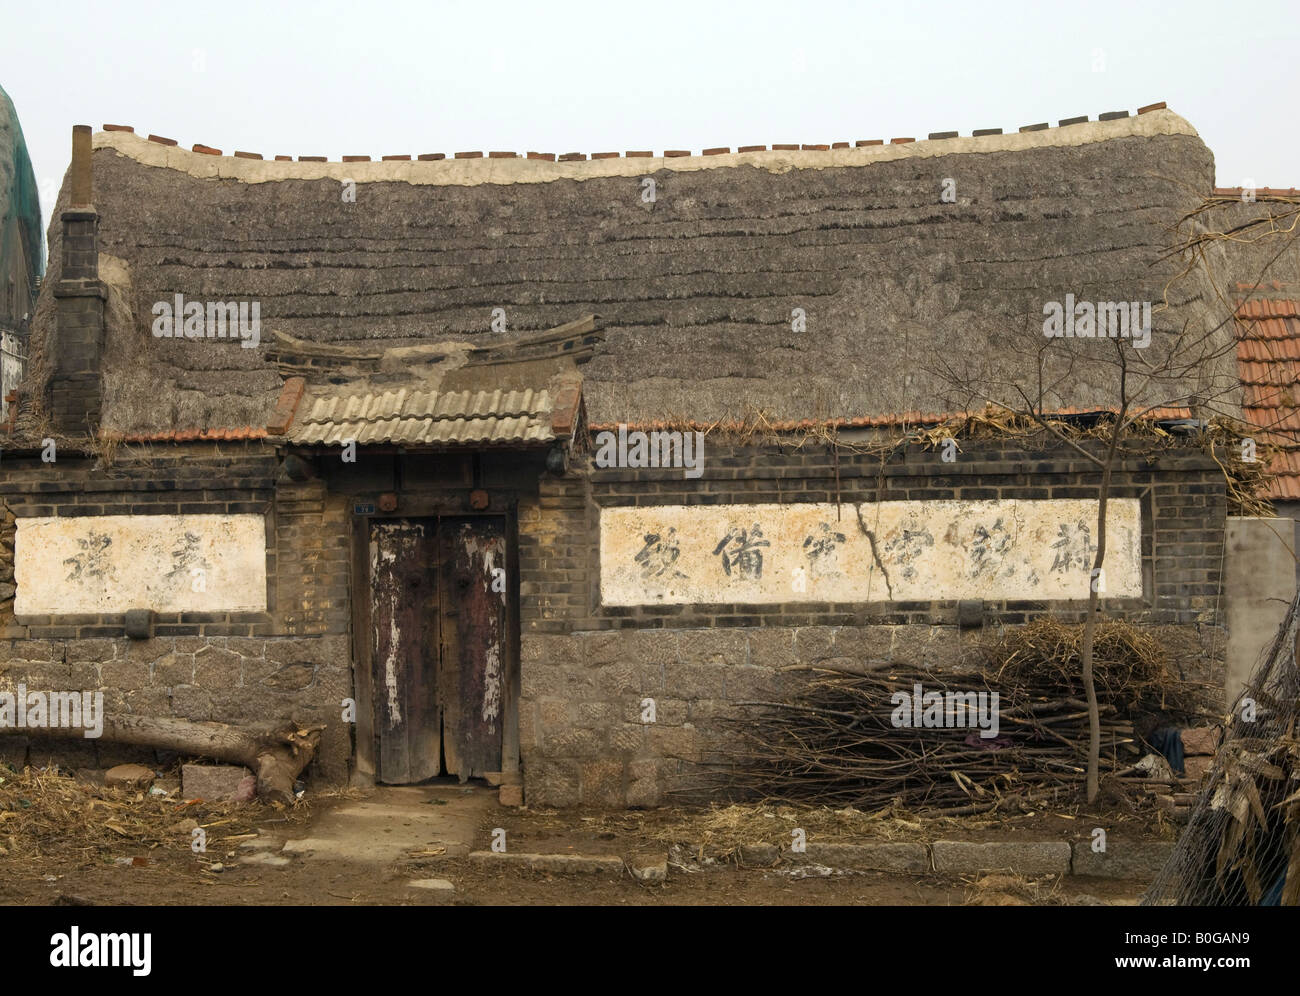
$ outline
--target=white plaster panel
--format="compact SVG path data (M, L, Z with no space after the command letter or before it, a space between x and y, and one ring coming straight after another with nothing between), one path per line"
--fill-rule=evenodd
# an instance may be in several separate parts
M923 601L939 599L1030 600L1086 599L1095 550L1098 502L1087 499L902 502L875 503L624 507L604 508L600 515L601 598L605 605L721 603ZM1108 539L1102 593L1105 597L1141 597L1141 510L1137 499L1111 499L1107 511Z
M117 613L136 608L149 608L159 612L255 612L267 609L266 546L265 518L255 514L231 515L207 514L19 518L15 538L16 615L98 614Z

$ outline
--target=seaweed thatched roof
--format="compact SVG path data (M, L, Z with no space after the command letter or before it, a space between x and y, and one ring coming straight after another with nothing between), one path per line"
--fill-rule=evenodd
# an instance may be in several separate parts
M318 344L402 346L434 342L497 343L599 314L606 342L583 368L585 405L592 422L719 419L759 409L772 419L855 417L909 410L951 410L1034 381L1034 359L1011 347L1018 333L1041 345L1044 301L1155 301L1155 341L1140 359L1156 362L1179 332L1200 328L1231 343L1231 324L1205 279L1163 254L1177 225L1213 188L1213 158L1186 120L1159 108L1137 116L1006 134L863 147L564 162L506 158L366 162L274 161L192 152L117 130L94 135L94 198L100 221L101 276L110 287L103 421L106 429L130 434L267 424L286 377L267 348L275 333ZM180 294L191 300L259 301L263 346L152 337L152 305ZM1078 348L1048 381L1043 401L1058 406L1114 405L1112 364L1076 361L1115 343L1077 340ZM60 238L57 210L50 231L52 269L37 315L28 397L38 402L48 385ZM1235 375L1230 347L1213 361L1183 369L1148 399L1172 405L1207 396Z

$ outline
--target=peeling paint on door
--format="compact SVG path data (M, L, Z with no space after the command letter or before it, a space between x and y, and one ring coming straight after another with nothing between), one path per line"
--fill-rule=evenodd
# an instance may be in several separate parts
M445 771L465 779L501 769L506 616L504 519L479 518L372 521L369 553L374 674L379 690L376 721L379 744L379 780L393 784L420 781Z
M441 711L437 685L438 609L436 575L436 535L430 524L418 521L373 522L371 529L370 558L373 640L373 658L381 691L378 702L379 780L397 784L421 781L441 772Z
M440 527L443 569L444 699L447 703L444 724L448 771L465 778L500 769L502 737L503 641L506 598L503 586L494 584L505 565L504 522L496 518L475 518L443 521Z

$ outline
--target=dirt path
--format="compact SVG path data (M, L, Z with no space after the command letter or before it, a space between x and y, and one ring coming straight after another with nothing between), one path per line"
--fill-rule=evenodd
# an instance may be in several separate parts
M568 854L665 853L664 828L682 817L667 813L539 813L501 808L488 788L444 783L410 788L383 788L362 798L323 800L306 825L268 819L256 836L220 853L194 854L186 846L133 848L128 840L112 855L87 847L72 858L0 858L0 901L7 904L284 905L958 905L975 895L969 882L876 873L819 874L798 867L742 868L724 864L690 872L674 866L666 882L643 885L627 874L551 874L518 867L495 867L468 859L470 850L489 850L494 830L505 829L510 850ZM1141 884L1065 879L1038 890L1058 900L1086 893L1111 903L1131 904L1141 891ZM1002 837L1033 839L1072 834L1079 820L1049 816L1002 828ZM412 886L412 882L438 880L450 887L432 889ZM968 836L987 837L992 830L974 823ZM777 820L772 831L785 832Z

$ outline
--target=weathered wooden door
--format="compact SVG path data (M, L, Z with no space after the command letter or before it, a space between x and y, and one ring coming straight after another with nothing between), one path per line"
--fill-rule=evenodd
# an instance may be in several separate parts
M504 521L497 518L442 519L439 528L440 572L442 595L442 666L439 692L443 707L443 742L447 772L465 779L501 770L504 674L503 661L506 598Z
M465 779L501 770L503 728L504 654L506 597L504 519L486 517L378 521L371 523L370 550L374 676L378 746L378 780L392 785L418 782L445 772Z
M412 783L439 775L441 770L441 703L438 692L439 605L436 520L399 520L372 522L370 550L376 720L379 744L379 780L392 784Z

